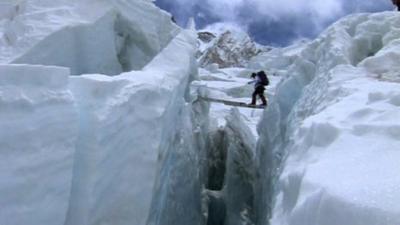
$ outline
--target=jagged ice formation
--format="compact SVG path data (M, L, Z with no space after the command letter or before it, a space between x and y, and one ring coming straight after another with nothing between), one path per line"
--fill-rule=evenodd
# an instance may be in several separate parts
M400 112L398 101L399 96L398 69L399 63L395 62L400 52L398 47L400 38L399 29L400 16L396 11L373 14L357 14L341 20L328 29L316 40L302 46L273 51L254 60L252 67L270 68L286 76L277 89L276 97L264 114L264 118L259 126L260 136L258 151L259 166L262 178L258 190L262 200L258 206L259 224L300 225L328 225L332 224L351 225L357 224L372 225L384 224L390 225L399 223L400 211L398 200L400 196L400 181L396 173L400 168L398 163L400 134L398 117ZM276 57L281 59L275 62Z

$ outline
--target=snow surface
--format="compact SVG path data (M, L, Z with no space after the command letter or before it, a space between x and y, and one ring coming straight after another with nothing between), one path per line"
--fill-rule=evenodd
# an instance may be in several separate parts
M25 1L10 1L10 3L3 3L7 7L1 7L4 12L0 12L0 22L2 29L0 33L0 63L36 64L43 65L53 65L70 67L72 74L99 73L113 75L136 69L141 69L155 57L177 34L179 30L170 20L170 15L160 10L151 3L139 0L134 1L116 0L109 1L91 0L45 0L39 1L27 0Z
M397 173L400 169L400 136L399 121L400 111L398 99L400 95L400 84L394 81L398 80L399 29L400 15L396 11L373 14L359 14L348 17L336 23L314 41L295 47L295 55L292 48L272 51L258 59L265 61L254 61L253 66L278 71L286 77L277 87L275 97L266 111L259 127L260 137L258 148L259 167L262 175L258 193L262 200L258 204L259 224L286 225L353 225L357 224L370 225L400 225L400 180Z
M69 70L65 68L24 65L0 65L0 72L0 177L0 224L63 224L65 219L69 203L75 151L75 144L77 140L78 122L78 114L74 105L74 96L68 88Z

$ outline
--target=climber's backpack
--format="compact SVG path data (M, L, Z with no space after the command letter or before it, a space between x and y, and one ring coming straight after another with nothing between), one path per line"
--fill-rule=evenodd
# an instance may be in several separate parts
M269 85L269 80L265 72L263 71L261 71L257 73L258 76L261 81L262 85L267 86Z

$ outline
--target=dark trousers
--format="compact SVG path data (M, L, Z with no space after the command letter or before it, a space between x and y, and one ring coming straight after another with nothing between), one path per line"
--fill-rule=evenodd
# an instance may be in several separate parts
M262 105L267 105L267 102L264 95L265 88L262 86L258 86L255 90L252 95L252 100L251 104L255 105L256 103L257 94L261 99L262 101Z
M397 9L399 12L400 8L400 0L392 0L393 4L397 6Z

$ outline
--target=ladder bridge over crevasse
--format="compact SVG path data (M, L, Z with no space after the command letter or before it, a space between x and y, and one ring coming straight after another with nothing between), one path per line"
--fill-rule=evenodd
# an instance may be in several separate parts
M229 106L244 107L249 108L260 109L264 109L265 107L266 106L258 105L251 105L243 102L239 102L227 100L214 98L210 97L204 97L200 96L199 99L210 102L218 103L222 103Z

